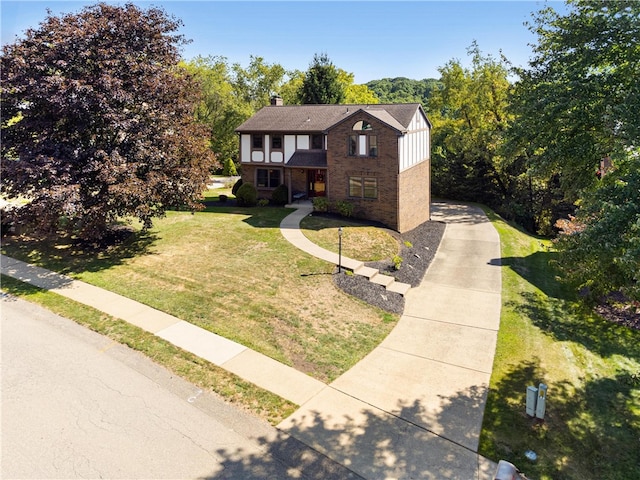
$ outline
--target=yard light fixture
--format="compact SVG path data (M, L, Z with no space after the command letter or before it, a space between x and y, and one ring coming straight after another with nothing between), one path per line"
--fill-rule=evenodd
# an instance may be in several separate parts
M342 227L339 227L338 229L339 245L339 258L338 269L338 273L341 273L341 261L342 241L342 234L343 232Z

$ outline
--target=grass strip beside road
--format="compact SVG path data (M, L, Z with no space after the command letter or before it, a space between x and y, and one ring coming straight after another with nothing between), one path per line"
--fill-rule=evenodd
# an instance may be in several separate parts
M495 460L504 459L512 462L531 478L544 480L601 478L611 480L626 480L639 477L640 468L640 332L606 321L581 305L559 282L553 264L556 255L550 242L524 233L487 210L487 214L501 237L503 276L501 324L480 443L479 453ZM548 384L545 421L530 418L525 414L526 387L536 386L540 383ZM524 456L527 449L536 452L537 460L533 463Z
M155 362L163 366L175 374L205 390L216 393L227 401L256 415L274 425L279 423L296 409L296 405L270 392L264 390L247 381L160 338L133 325L56 294L2 275L2 291L40 305L59 315L72 320L115 341L140 352Z

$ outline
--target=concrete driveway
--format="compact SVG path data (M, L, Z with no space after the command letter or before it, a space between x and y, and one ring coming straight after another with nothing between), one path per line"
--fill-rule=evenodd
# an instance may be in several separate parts
M407 478L458 479L462 480L492 478L496 465L476 454L499 327L501 298L500 241L497 233L482 211L475 207L443 202L433 204L433 220L446 222L447 226L439 249L420 286L408 292L404 314L396 327L380 346L279 425L285 431L368 479Z

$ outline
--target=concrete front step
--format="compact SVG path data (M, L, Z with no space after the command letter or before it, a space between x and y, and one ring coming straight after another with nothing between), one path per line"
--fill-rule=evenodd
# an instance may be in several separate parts
M407 292L411 289L411 285L404 283L400 282L396 282L394 281L393 283L388 286L387 285L387 290L391 292L397 293L401 295L405 296Z
M369 278L370 281L377 284L382 285L386 288L396 280L394 278L387 275L381 274L377 274Z
M354 274L366 277L372 282L384 286L388 291L400 294L404 296L410 290L411 285L395 281L394 277L382 274L376 269L362 265L359 268L353 269Z
M353 269L353 273L357 275L363 276L369 279L370 279L375 276L380 272L376 269L362 265L359 268Z

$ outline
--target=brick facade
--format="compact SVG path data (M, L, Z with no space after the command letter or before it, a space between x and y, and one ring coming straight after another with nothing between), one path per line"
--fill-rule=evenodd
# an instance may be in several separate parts
M256 169L261 168L281 169L281 181L290 188L290 194L300 192L312 194L322 192L332 206L343 200L354 206L353 216L379 222L402 233L411 230L430 219L430 161L429 146L431 126L419 104L390 104L386 105L314 105L265 107L236 130L241 134L242 180L256 184ZM265 161L258 164L251 155L250 135L274 133L284 134L285 163L276 164ZM326 153L310 149L310 139L317 134L324 134ZM309 173L314 170L323 177L321 190L315 189L318 183L308 184L318 179ZM270 198L272 189L258 189L258 198ZM355 151L349 152L349 138L355 134L357 138ZM371 152L371 136L375 136L377 152ZM354 192L350 192L350 177L353 181ZM366 136L367 142L361 142L361 136ZM295 137L295 142L286 140Z
M327 159L329 184L327 197L330 202L346 201L354 205L354 216L368 219L380 222L400 232L407 231L430 219L429 204L429 163L428 159L400 173L398 162L398 132L376 119L364 113L361 115L353 116L328 131ZM378 151L377 157L348 155L348 137L354 134L375 135L377 139ZM352 176L377 178L378 197L374 199L349 197L349 178ZM362 132L353 130L353 125L360 120L368 121L372 129Z
M402 192L398 208L399 218L397 230L402 233L413 229L430 219L430 199L431 195L430 188L430 161L423 161L400 173L399 178L399 191Z
M354 216L369 219L383 223L393 228L397 225L398 188L397 133L380 122L363 114L357 116L353 116L328 131L327 160L329 184L327 195L329 202L346 201L354 205ZM348 156L348 137L353 134L376 135L378 145L378 157L360 156ZM365 177L372 177L378 179L378 199L349 197L349 180L350 176ZM360 120L365 120L371 124L371 130L363 132L353 130L353 124Z

